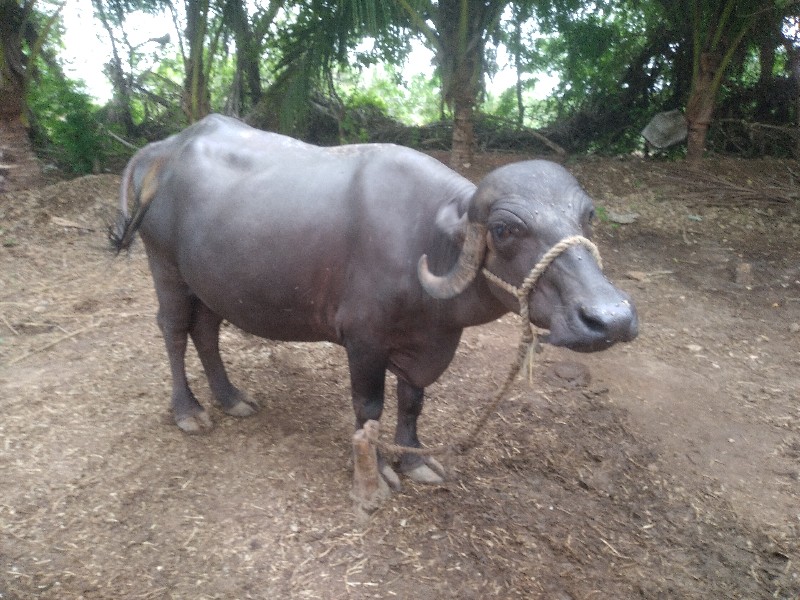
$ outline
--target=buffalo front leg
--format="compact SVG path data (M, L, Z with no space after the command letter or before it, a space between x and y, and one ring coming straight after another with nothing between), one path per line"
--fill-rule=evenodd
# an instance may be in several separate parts
M397 390L398 404L398 417L395 438L395 443L399 445L416 448L421 447L417 434L417 422L424 403L424 389L416 387L398 378ZM400 470L411 479L416 482L439 484L444 482L445 471L441 464L433 457L416 454L404 453L400 460Z
M350 342L345 344L347 352L350 374L352 399L356 420L355 427L357 431L363 429L366 421L379 421L382 414L384 404L385 376L388 361L384 353L369 346ZM378 468L381 475L391 488L398 490L402 487L399 478L379 452L378 457Z
M207 377L213 396L227 414L238 417L247 417L253 415L257 410L257 405L230 382L219 351L219 334L222 318L205 305L201 300L196 299L193 308L192 320L189 332Z

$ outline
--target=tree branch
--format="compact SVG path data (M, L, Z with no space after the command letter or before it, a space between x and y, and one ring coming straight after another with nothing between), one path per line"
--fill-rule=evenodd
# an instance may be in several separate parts
M406 13L419 33L423 35L432 46L435 52L438 53L442 50L441 42L438 35L434 29L430 27L420 13L416 11L407 0L395 0ZM429 5L430 11L434 10L432 5Z

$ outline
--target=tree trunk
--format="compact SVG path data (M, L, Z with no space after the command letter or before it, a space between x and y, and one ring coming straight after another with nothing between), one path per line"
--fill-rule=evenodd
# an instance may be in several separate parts
M451 166L455 169L460 171L470 167L474 156L474 133L473 124L474 110L472 104L466 103L462 105L457 104L454 108L454 119L452 137L451 158L450 156Z
M794 155L795 159L800 159L800 50L796 50L791 40L784 39L784 46L788 55L789 69L794 82L795 96L795 121L797 125L797 132L795 140Z
M1 81L0 83L0 122L19 122L23 124L27 124L27 119L26 112L27 108L24 101L25 95L25 91L21 81L15 78Z
M701 161L705 152L706 138L709 126L712 120L718 87L715 77L721 59L719 55L714 53L702 53L699 63L699 71L697 75L688 101L685 115L688 123L687 156L687 161L695 163Z
M26 39L26 30L28 26L28 14L29 7L21 5L15 1L3 0L0 4L0 121L12 123L20 121L27 126L26 81L26 72L29 67L29 60L23 50ZM35 39L27 39L28 43L35 42Z
M247 11L245 0L233 0L231 4L232 24L236 48L236 73L235 78L239 86L234 90L235 96L232 100L232 105L237 116L245 114L261 100L262 92L259 59L259 41L256 37L251 26Z
M39 163L34 154L28 133L29 116L26 98L29 62L29 58L23 51L23 43L33 44L36 40L36 33L29 28L28 13L32 5L5 1L0 6L0 192L33 187L41 183L42 175Z
M769 122L773 106L772 96L774 92L775 84L775 78L773 74L775 63L776 54L774 42L774 38L771 34L769 37L765 37L759 44L759 78L755 87L756 96L755 94L756 106L754 112L754 119L759 122Z
M108 35L112 52L109 64L110 76L113 83L112 108L112 119L122 124L127 137L134 138L137 134L137 128L134 122L132 111L131 92L128 78L125 73L114 34L114 30L109 21L102 0L93 0L94 11Z
M210 101L205 71L204 52L204 46L209 6L208 0L187 0L186 4L187 16L186 38L189 45L189 56L185 60L185 81L184 85L182 107L189 123L197 121L210 113Z
M517 110L517 128L521 130L524 125L525 108L523 100L523 86L522 75L523 71L522 58L522 17L518 10L515 10L514 38L514 63L516 74L515 90L516 94Z
M795 83L795 112L796 110L795 119L797 126L797 131L800 132L800 53L796 53L792 65ZM800 135L797 135L795 141L794 158L800 160Z
M27 128L19 118L10 120L0 117L0 193L41 186L44 182L44 178L40 164L33 151Z
M458 171L473 163L474 140L473 117L481 90L485 44L485 24L488 18L490 2L486 4L477 0L444 0L439 3L437 22L439 44L437 60L442 81L443 96L448 105L452 108L454 117L450 165Z

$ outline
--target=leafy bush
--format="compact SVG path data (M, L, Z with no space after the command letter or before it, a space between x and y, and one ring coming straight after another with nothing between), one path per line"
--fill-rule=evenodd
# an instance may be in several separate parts
M70 80L45 68L40 71L41 76L31 86L29 93L29 104L32 114L34 141L37 151L65 172L76 174L90 173L102 164L105 154L103 141L91 97L83 91L81 83Z

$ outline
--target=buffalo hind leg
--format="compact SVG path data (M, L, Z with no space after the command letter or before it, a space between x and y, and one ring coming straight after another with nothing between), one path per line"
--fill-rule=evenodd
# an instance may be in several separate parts
M193 310L193 297L187 285L173 272L155 261L151 261L151 270L153 274L159 305L157 320L165 342L171 373L173 387L171 401L175 421L179 428L188 433L198 433L211 427L211 421L207 413L197 400L189 387L185 370L185 356Z
M195 298L191 323L189 332L207 377L213 396L227 414L238 417L249 417L257 412L257 405L231 383L226 372L219 350L219 334L222 318L211 310L200 300Z
M417 448L421 447L417 434L417 421L422 410L424 399L424 389L416 387L398 378L397 388L398 406L397 426L395 436L395 443L399 445ZM401 456L400 469L404 474L414 481L425 483L439 484L444 482L445 471L441 464L434 457L406 453Z
M365 345L355 344L349 341L345 345L347 353L351 382L352 401L356 419L356 430L362 429L365 423L370 420L379 421L383 411L385 384L385 376L388 360L382 352ZM382 455L378 451L378 467L381 475L393 490L401 489L400 479Z

